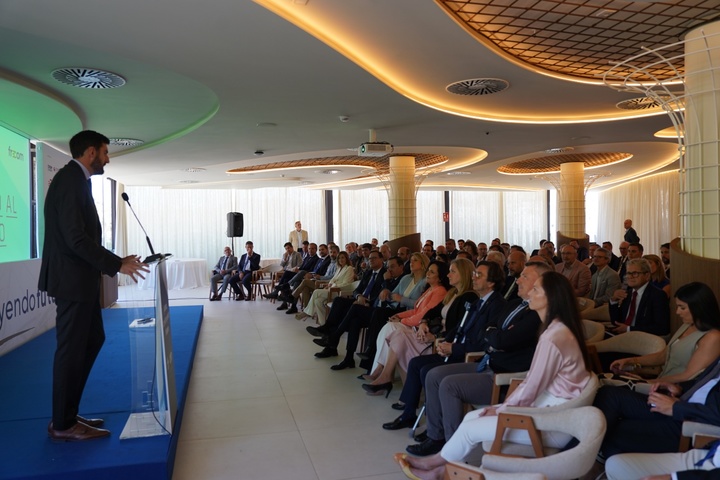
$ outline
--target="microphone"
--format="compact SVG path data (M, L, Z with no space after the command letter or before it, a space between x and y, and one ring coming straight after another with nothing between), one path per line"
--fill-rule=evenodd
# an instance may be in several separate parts
M129 196L124 191L121 195L122 199L127 203L136 220L144 233L145 233L146 240L150 250L151 254L150 256L143 260L143 263L150 263L161 258L162 258L163 254L156 254L154 250L151 242L147 233L129 201Z

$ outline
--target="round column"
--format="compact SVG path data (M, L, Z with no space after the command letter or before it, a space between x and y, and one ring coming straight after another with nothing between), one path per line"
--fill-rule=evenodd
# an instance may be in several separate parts
M695 256L720 260L720 124L718 117L720 110L720 60L717 56L720 51L720 21L695 28L687 34L685 45L685 140L685 157L681 172L681 237L683 250Z
M415 174L415 156L394 156L389 158L389 185L388 189L389 207L389 232L391 240L417 232L416 197Z
M559 233L566 237L573 239L585 238L585 206L584 183L584 164L580 162L561 163L560 180L560 187L558 191L558 227Z

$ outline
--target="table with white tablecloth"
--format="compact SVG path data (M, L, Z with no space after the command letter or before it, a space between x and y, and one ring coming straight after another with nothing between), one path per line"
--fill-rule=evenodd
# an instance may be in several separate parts
M166 263L167 281L169 290L196 288L209 286L209 279L210 271L207 265L206 259L198 258L175 258L171 257L165 261ZM138 283L138 288L143 289L152 289L155 285L155 269L152 265L151 270L144 280L140 279Z

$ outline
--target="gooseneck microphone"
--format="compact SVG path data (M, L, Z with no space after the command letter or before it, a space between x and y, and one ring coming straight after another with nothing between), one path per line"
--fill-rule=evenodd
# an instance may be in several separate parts
M122 199L127 203L136 220L144 233L145 233L145 237L151 253L152 254L142 261L144 263L150 263L161 258L164 255L160 254L156 254L154 250L151 242L147 233L129 201L129 196L124 191L121 195Z

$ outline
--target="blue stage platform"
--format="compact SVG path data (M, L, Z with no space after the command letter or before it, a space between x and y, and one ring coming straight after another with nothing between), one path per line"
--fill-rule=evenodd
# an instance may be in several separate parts
M81 415L105 418L105 425L112 433L111 438L87 442L57 443L47 438L47 427L51 413L52 364L55 346L54 329L0 358L0 479L130 479L134 480L171 478L182 415L203 314L202 306L170 307L178 405L174 435L124 440L118 439L130 414L131 394L131 361L129 324L133 319L154 315L149 308L125 309L108 309L103 311L106 341L89 378L81 406Z

